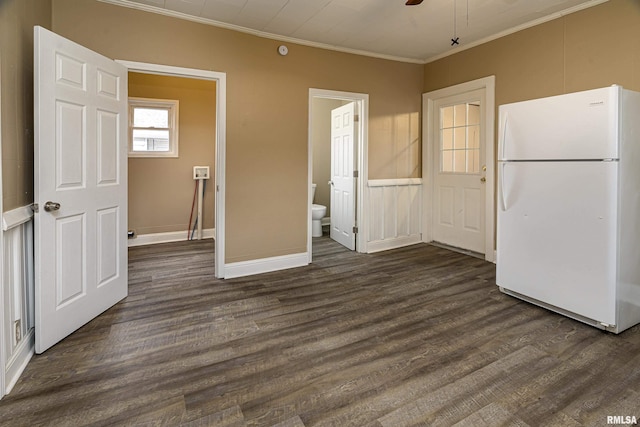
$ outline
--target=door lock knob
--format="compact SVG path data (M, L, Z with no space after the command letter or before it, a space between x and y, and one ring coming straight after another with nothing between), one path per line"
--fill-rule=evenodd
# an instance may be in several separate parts
M481 177L480 180L483 184L484 183L486 182L486 177Z
M48 212L56 211L60 209L61 206L60 203L55 202L47 201L44 206L44 210Z

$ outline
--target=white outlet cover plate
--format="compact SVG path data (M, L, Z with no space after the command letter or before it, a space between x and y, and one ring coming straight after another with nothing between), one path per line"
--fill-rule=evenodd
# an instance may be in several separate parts
M209 179L210 177L210 167L208 166L194 166L193 169L193 178L194 180L201 179Z

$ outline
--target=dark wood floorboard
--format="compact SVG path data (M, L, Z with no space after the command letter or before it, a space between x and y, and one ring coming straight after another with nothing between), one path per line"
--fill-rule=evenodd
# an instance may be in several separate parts
M604 426L609 415L640 416L640 326L615 336L499 293L495 280L495 266L482 260L424 244L368 255L351 253L326 237L314 239L314 263L307 267L224 281L214 279L213 241L187 242L131 248L129 252L129 297L43 354L34 357L11 393L0 401L0 426L105 426L109 425L246 427L251 426L305 427L316 426Z

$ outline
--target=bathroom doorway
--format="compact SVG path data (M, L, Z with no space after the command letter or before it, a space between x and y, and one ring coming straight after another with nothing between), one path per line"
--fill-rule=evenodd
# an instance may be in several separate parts
M336 212L332 216L332 205L331 201L332 185L331 169L332 147L331 135L332 127L332 111L349 104L353 104L353 124L355 128L353 144L354 190L353 199L353 212L345 214L355 219L352 230L355 236L355 250L359 252L366 252L366 219L362 206L366 206L367 163L368 95L364 94L314 89L310 89L309 96L309 159L309 185L308 244L309 262L312 262L312 244L313 238L312 213L312 204L326 206L326 212L321 221L326 234L331 234L327 228L335 218ZM315 189L315 198L312 184L316 184Z

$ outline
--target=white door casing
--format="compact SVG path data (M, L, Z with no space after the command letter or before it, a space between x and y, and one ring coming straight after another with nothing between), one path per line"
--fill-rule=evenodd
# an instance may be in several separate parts
M0 315L0 400L5 394L5 384L6 368L5 353L6 355L4 336L4 315ZM4 230L0 226L0 306L3 311L6 310L4 298L4 264ZM0 86L0 212L4 212L3 207L3 197L2 162L2 101L1 84ZM2 53L0 50L0 80L1 82L2 58Z
M355 165L354 146L356 133L355 118L355 103L352 102L331 111L331 197L330 238L351 250L355 250L355 234L354 229L356 217L355 206L355 179L354 175Z
M495 78L493 76L423 94L423 154L424 176L423 195L423 242L437 241L452 246L484 254L485 260L495 261L495 217L494 188L495 183L494 132L495 102L494 98ZM451 144L448 148L443 142L442 135L449 137L452 133L473 131L478 128L466 120L464 126L460 123L446 124L442 121L443 108L459 105L469 104L479 103L481 108L478 123L480 131L478 142L480 151L476 168L469 173L457 173L456 165L453 169L443 168L441 164L446 155L456 156L456 152L461 155L466 152ZM443 153L447 148L455 149L449 153Z
M34 27L35 64L34 100L35 130L34 159L34 200L39 209L35 216L35 311L36 352L41 353L127 296L127 71L124 66L40 27ZM59 209L48 210L48 202L59 203Z
M225 278L225 214L226 174L226 73L204 70L121 60L115 60L133 72L165 75L216 81L216 118L215 165L215 238L215 278Z

